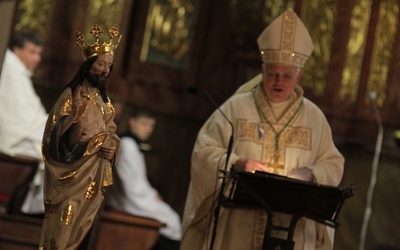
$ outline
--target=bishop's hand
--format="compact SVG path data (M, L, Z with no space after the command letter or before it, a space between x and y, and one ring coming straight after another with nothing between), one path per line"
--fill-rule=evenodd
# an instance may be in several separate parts
M244 159L240 159L235 162L235 166L238 168L247 172L251 172L260 171L266 172L267 170L267 166L266 168L265 162L257 161L258 160Z
M312 170L306 167L299 167L301 168L296 168L291 170L288 175L288 177L300 180L307 181L313 181L314 178L313 177Z

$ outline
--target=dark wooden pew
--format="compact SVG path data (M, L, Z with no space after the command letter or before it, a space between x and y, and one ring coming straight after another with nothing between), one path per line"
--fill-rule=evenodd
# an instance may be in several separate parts
M20 209L22 205L29 187L29 186L35 175L38 167L38 161L32 158L22 157L11 157L7 155L0 153L0 214L12 214L21 214Z
M151 249L157 240L159 235L159 228L163 226L159 221L147 218L119 213L105 212L102 215L94 236L92 246L92 250L111 250L109 249L127 250L135 249L142 250ZM0 250L37 250L39 245L42 223L42 219L34 218L18 215L0 215Z
M135 216L123 213L112 211L103 212L95 238L95 245L94 249L99 250L107 250L111 249L126 250L138 249L143 250L151 249L159 237L159 228L165 225L156 220L144 217Z
M4 215L4 214L0 216L0 249L3 250L37 250L38 248L40 238L42 223L42 219L27 217L28 216L12 215Z

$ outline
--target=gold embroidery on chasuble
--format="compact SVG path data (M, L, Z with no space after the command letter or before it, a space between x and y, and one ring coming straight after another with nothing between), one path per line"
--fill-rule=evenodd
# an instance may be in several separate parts
M249 124L247 120L240 119L238 121L240 134L238 136L238 141L250 141L254 143L262 144L262 160L266 162L267 164L268 171L275 174L285 175L287 170L284 165L285 161L285 153L287 148L296 148L309 151L311 148L311 130L309 129L298 127L286 127L284 131L280 135L278 143L279 145L278 152L275 151L275 133L269 126L267 123L261 123L260 125L265 132L265 138L259 138L258 131L258 125L254 123ZM274 127L279 131L283 128L283 125L278 125Z
M307 128L298 127L294 127L292 128L288 128L286 132L282 134L282 144L286 145L288 147L303 149L303 150L310 151L311 149L311 129Z
M311 130L303 127L295 126L293 124L297 115L302 108L303 104L302 98L298 98L289 108L285 113L285 114L280 120L276 120L262 92L261 86L259 87L253 92L257 109L263 123L261 125L265 132L265 137L263 141L263 151L262 160L266 162L267 170L268 172L281 175L287 175L288 167L295 167L293 166L285 166L286 158L286 150L289 148L296 148L306 150L311 150Z
M276 154L273 147L275 147L273 142L264 144L266 148L264 152L268 153L267 154L264 159L267 159L268 165L267 163L268 170L275 174L286 175L289 169L286 169L290 166L285 166L286 156L286 150L289 148L294 148L301 149L309 151L311 146L311 130L309 129L298 127L287 127L281 134L278 142L279 146L278 152ZM272 134L269 136L273 137L274 133L271 128L266 129L266 134ZM276 126L280 129L279 127L284 127L282 126ZM290 157L290 155L287 156Z
M267 223L267 216L266 212L259 209L257 209L255 215L253 216L256 216L256 226L255 230L254 239L253 241L255 245L255 249L262 249L263 242L264 238L265 231L265 227Z
M260 138L259 135L258 124L255 122L244 119L238 119L237 123L239 128L236 135L240 141L249 141L257 143L262 144L265 138ZM261 125L263 128L264 129L264 125Z
M286 127L284 131L281 134L277 143L279 146L277 150L275 144L275 134L271 128L267 127L263 124L264 130L266 134L266 140L264 144L264 153L263 158L267 163L267 171L276 174L282 175L286 175L288 170L288 166L285 166L286 158L286 150L289 148L294 148L301 149L309 151L311 146L311 131L310 129L295 127ZM278 129L282 129L283 125L278 126L274 126Z
M72 223L74 212L73 206L70 203L68 206L61 211L61 214L60 221L64 223L64 225L68 226Z

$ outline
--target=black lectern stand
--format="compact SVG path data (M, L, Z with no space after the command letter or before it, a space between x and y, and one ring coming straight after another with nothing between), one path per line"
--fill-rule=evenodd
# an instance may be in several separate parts
M346 199L354 196L354 186L352 185L344 189L301 181L283 176L256 171L255 173L239 171L233 166L230 173L234 181L228 197L224 202L223 206L231 208L252 208L265 209L267 213L268 217L263 244L263 250L277 249L288 250L294 249L294 243L293 239L295 227L300 218L305 217L326 225L336 228L340 225L340 221L338 217L340 210ZM273 225L271 219L276 212L292 215L291 221L289 227L285 227ZM287 239L279 239L270 236L272 230L281 230L287 232Z

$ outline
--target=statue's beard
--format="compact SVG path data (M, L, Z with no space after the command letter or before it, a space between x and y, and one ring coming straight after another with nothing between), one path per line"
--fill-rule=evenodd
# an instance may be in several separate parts
M106 74L96 74L89 72L88 72L86 77L89 83L93 86L99 89L100 90L105 89L106 84L108 77Z

